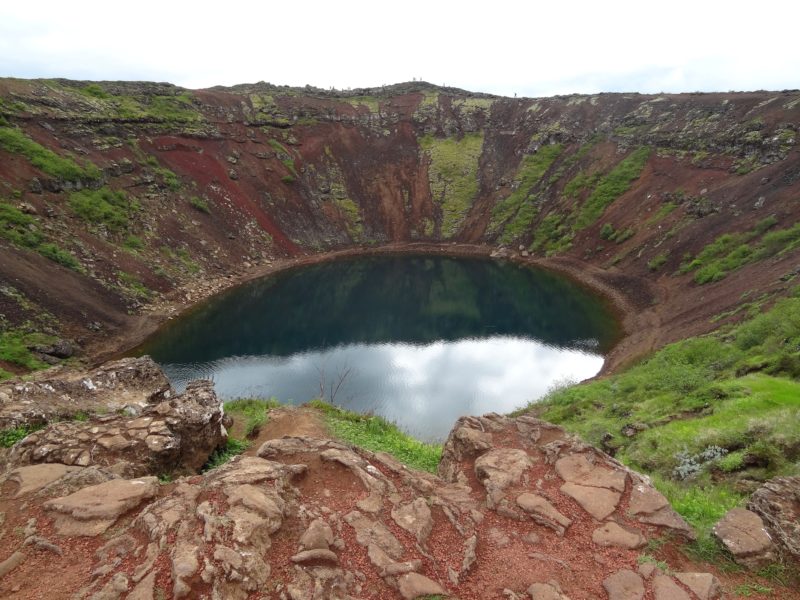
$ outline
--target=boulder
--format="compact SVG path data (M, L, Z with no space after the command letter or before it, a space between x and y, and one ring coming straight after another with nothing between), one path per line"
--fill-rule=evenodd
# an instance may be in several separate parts
M713 575L709 573L679 572L674 574L675 578L681 583L691 590L700 600L716 600L721 594L721 586L719 580Z
M398 581L398 588L401 595L405 600L412 600L423 596L436 595L442 595L446 593L444 589L436 582L425 576L412 572L401 576Z
M614 573L603 581L603 586L608 594L609 600L641 600L644 596L645 591L644 582L641 576L634 572L628 569L623 569Z
M217 397L210 381L197 381L189 384L183 394L148 407L137 417L118 415L97 417L84 421L58 422L28 436L12 449L9 458L10 465L26 465L36 463L58 463L83 467L97 465L127 477L177 472L192 473L200 469L214 450L224 444L227 434L223 422L224 415L221 402Z
M748 509L759 515L767 526L773 540L779 548L800 560L800 476L773 478L753 493L748 504Z
M729 511L714 527L712 532L732 554L736 562L751 569L756 569L775 561L774 545L760 516L753 512L742 508L734 508Z
M521 508L536 522L557 532L558 534L563 536L567 528L571 525L572 521L561 513L549 502L540 496L529 493L523 493L516 498L517 505Z
M598 520L603 520L612 514L616 509L621 498L621 494L607 489L584 486L568 482L561 486L560 491L565 494L573 498L581 507Z
M637 530L623 527L614 522L609 522L595 530L592 534L592 539L595 544L602 546L610 546L628 549L635 549L643 547L647 542L646 538Z

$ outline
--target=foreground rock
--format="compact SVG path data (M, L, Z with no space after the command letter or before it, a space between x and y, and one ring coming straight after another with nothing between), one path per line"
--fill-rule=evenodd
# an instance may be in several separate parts
M136 417L113 415L93 418L84 422L76 421L56 423L28 436L14 447L8 459L9 465L13 467L36 463L57 463L74 466L101 466L121 476L136 477L149 474L194 473L205 463L212 452L225 443L227 435L223 422L223 409L210 381L192 382L183 394L148 406Z
M752 569L756 569L767 565L775 560L774 545L761 517L751 511L741 508L733 508L713 527L713 533L732 554L737 563Z
M159 486L154 477L121 478L117 461L106 468L48 463L14 467L0 482L0 510L8 516L0 529L1 596L65 598L115 599L268 597L283 600L408 599L439 595L463 600L505 598L557 600L588 598L670 598L679 592L713 600L720 587L711 574L684 572L673 575L645 571L637 564L642 543L665 534L692 535L688 527L644 478L550 424L528 417L511 418L489 415L460 419L446 443L439 476L411 470L388 455L355 448L329 439L290 437L265 442L254 456L241 456L209 473L181 478L168 486ZM213 394L209 387L197 386L186 394ZM181 399L155 405L180 409ZM590 495L602 498L604 510L599 512ZM47 455L65 456L57 445ZM576 494L575 488L587 489L591 495Z
M773 540L782 552L792 556L796 559L800 559L800 476L780 477L771 480L754 492L748 504L748 509L759 515L767 526Z
M0 385L0 430L25 425L38 425L61 419L70 419L77 414L125 411L129 414L137 414L151 404L170 398L173 392L169 382L157 364L148 357L140 357L109 362L89 372L59 372L53 374L49 371L34 376L31 381L7 383Z

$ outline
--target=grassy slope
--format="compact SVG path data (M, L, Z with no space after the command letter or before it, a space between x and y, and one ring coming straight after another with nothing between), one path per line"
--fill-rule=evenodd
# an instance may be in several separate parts
M753 483L778 475L800 474L800 297L797 288L794 297L779 301L773 309L739 325L702 337L692 338L667 346L648 359L616 376L575 386L554 390L540 403L530 406L544 419L558 423L592 443L616 450L616 456L632 467L654 476L655 484L669 497L676 509L700 531L701 538L727 509L742 502Z

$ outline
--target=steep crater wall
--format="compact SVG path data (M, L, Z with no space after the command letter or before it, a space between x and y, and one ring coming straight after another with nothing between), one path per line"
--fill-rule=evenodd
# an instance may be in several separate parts
M343 253L418 248L509 256L568 272L611 297L624 315L628 336L608 359L609 369L671 341L708 330L731 316L745 299L768 300L787 291L795 274L800 159L797 150L800 97L798 92L661 95L609 94L533 99L500 98L416 83L343 93L260 84L192 91L165 84L0 79L0 309L7 334L17 340L23 360L4 355L0 368L11 374L58 360L49 351L58 337L92 357L139 338L176 310L242 278Z

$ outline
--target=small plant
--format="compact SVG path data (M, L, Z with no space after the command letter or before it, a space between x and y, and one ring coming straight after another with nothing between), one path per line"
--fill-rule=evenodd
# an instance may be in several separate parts
M601 228L600 235L601 239L606 240L611 240L614 235L615 231L613 225L609 223L605 223Z
M32 433L42 428L44 426L32 426L29 425L25 426L21 426L14 428L0 430L0 447L9 448Z
M287 174L288 175L284 175L281 179L282 182L287 184L291 184L295 182L295 178L291 175Z
M771 595L773 591L772 588L756 583L746 583L738 585L735 589L735 593L740 596L745 597L750 597L754 593L766 595Z
M142 239L137 236L133 235L129 235L124 241L123 246L127 249L134 251L140 250L144 248L144 243Z
M206 464L202 467L201 471L205 472L224 465L236 456L241 454L249 448L250 444L247 440L240 440L229 436L224 447L217 449L209 458Z
M208 204L206 200L197 196L192 196L189 201L190 205L197 210L206 214L210 214L210 209Z
M224 407L225 411L233 415L235 419L241 417L244 422L244 436L249 439L257 436L261 428L268 421L268 414L270 410L281 405L276 399L272 398L265 400L254 398L241 398L225 402Z
M97 190L84 190L72 193L69 199L70 208L79 216L90 223L101 224L114 231L125 229L128 225L129 215L137 206L130 201L124 191L115 191L104 187Z
M658 255L651 260L647 263L648 269L652 272L656 271L662 267L666 263L667 259L667 255L663 253Z
M706 448L701 452L697 454L691 454L685 451L679 452L675 457L679 464L673 469L673 475L678 479L686 479L700 472L705 464L719 460L728 453L727 449L713 445Z
M89 420L89 414L83 411L79 411L72 415L72 420L78 422L85 422Z

